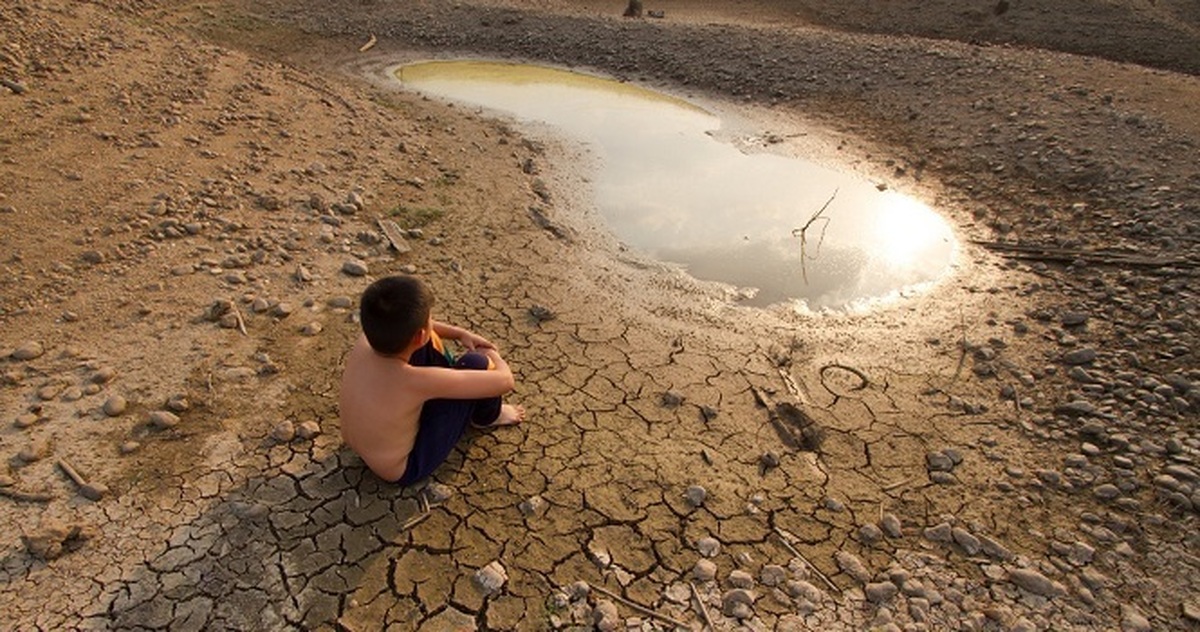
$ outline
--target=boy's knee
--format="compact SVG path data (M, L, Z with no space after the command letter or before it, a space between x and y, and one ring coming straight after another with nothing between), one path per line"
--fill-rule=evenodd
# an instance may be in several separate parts
M462 368L478 370L486 370L491 368L491 360L485 355L481 353L471 351L462 355L454 365L458 368Z

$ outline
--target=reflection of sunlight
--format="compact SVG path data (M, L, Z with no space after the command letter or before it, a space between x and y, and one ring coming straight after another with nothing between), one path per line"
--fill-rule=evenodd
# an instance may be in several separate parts
M893 191L881 192L865 180L800 159L768 153L745 153L735 146L716 140L708 131L720 128L720 119L682 100L625 83L554 69L491 62L433 62L398 68L397 75L407 86L432 94L509 113L518 120L552 126L585 145L596 167L594 192L596 207L622 244L645 255L678 264L695 277L758 290L757 296L746 304L767 305L800 298L811 308L840 307L892 295L943 276L956 252L953 234L940 216L923 203ZM793 232L825 204L832 192L837 192L831 208L809 229L804 261Z
M865 246L872 250L871 254L891 266L900 267L910 267L922 257L929 254L950 237L943 219L920 201L903 195L887 192L879 201L877 220L874 227L876 244Z

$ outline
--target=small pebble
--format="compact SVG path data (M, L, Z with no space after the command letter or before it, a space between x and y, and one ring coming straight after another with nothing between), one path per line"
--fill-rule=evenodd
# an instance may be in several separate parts
M707 497L707 492L705 488L699 485L690 485L685 492L685 496L689 504L693 507L702 507Z
M158 429L165 429L174 427L179 424L180 418L176 415L168 411L159 410L149 413L148 420L151 426Z
M453 489L446 485L440 483L430 482L425 489L426 496L429 502L433 504L437 504L445 501L453 496Z
M115 417L121 415L126 411L128 403L126 399L119 395L113 395L106 400L102 407L104 413L110 417Z
M43 344L36 341L30 341L21 345L11 352L11 357L17 361L25 361L35 359L42 356L45 352Z
M889 513L884 515L881 521L881 526L885 534L891 538L899 538L903 536L902 525L898 517L893 514Z
M760 572L760 581L767 586L775 586L782 585L787 579L788 574L785 567L775 564L769 564L764 566Z
M884 582L877 582L867 583L864 589L864 594L870 602L878 604L890 601L899 591L898 587L889 580Z
M478 570L475 574L475 583L485 595L489 595L501 589L508 579L507 573L502 564L498 561L493 561L486 566Z
M317 421L309 420L297 424L296 429L296 436L303 440L308 440L314 438L322 432L320 426Z
M535 495L522 501L519 505L519 509L524 516L528 516L536 514L546 505L546 501L541 496Z
M285 443L292 441L296 435L296 428L294 423L290 420L283 420L274 427L271 434L272 438L278 442Z
M715 578L717 571L717 565L709 559L699 559L696 563L693 569L693 575L698 582L710 581Z
M859 539L865 544L872 545L882 540L884 535L882 530L877 525L868 523L863 525L859 529Z
M1019 568L1009 570L1008 577L1010 582L1032 593L1047 597L1058 597L1066 592L1062 585L1050 579L1043 574L1035 570L1026 568Z
M738 569L730 572L728 579L730 585L735 588L741 588L746 589L753 588L755 582L753 576L745 570Z
M349 276L360 277L367 275L369 271L367 264L360 260L356 259L352 259L345 262L342 266L342 271Z
M721 544L717 539L710 536L699 538L696 543L697 550L702 555L709 558L713 557L719 553L721 548Z

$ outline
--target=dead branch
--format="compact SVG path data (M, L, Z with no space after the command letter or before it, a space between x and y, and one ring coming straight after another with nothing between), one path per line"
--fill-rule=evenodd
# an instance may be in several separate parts
M776 526L774 530L784 545L793 555L801 560L806 565L832 590L841 593L840 589L818 568L810 561L790 542L790 538L785 531Z
M46 503L56 499L53 495L45 493L36 493L26 492L6 487L0 487L0 496L7 497L20 502L29 502Z
M960 308L960 326L961 330L960 349L960 353L955 373L950 381L950 385L954 383L958 380L965 365L966 358L968 354L968 341L966 335L966 327L965 316Z
M708 630L715 630L713 623L707 608L702 598L694 584L690 580L688 584L691 590L692 595L696 602L702 617L706 625Z
M800 257L802 276L804 283L808 283L807 277L806 262L809 258L806 251L807 239L807 231L817 220L823 220L822 228L817 245L818 253L825 236L825 232L830 221L828 217L823 217L823 214L836 197L838 191L835 187L835 190L831 196L820 209L813 214L803 226L792 231L792 236L800 238ZM810 258L815 259L816 255Z
M359 52L365 52L369 50L375 46L377 42L376 36L373 33L365 44L360 47Z
M598 585L592 585L592 589L642 614L679 628L688 629L688 625L675 619L659 613L637 603L629 600Z
M241 334L248 337L248 333L246 328L244 319L239 309L234 301L230 301L231 308L236 320L237 327Z

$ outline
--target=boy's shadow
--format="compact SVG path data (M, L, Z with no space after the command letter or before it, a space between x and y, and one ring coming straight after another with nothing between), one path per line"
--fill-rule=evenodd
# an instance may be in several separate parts
M417 522L430 509L430 488L426 481L405 489L375 477L355 454L343 447L316 462L297 444L291 460L268 474L248 479L242 488L229 491L211 509L173 530L162 550L136 569L127 572L108 592L108 616L113 628L158 627L196 629L277 629L296 625L307 629L329 626L338 619L366 573L376 564L387 564L387 551L402 546L404 526ZM452 475L462 467L470 432L435 474Z

